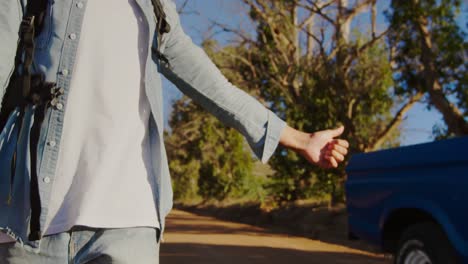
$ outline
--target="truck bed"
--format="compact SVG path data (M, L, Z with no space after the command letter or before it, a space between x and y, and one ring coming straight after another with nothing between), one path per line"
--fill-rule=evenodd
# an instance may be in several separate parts
M431 217L441 225L448 237L459 253L468 259L468 137L453 139L368 153L354 155L351 159L347 168L346 194L349 217L349 230L352 235L369 241L384 248L384 239L385 227L388 220L395 212L407 212L407 221L413 220L412 210L424 213Z

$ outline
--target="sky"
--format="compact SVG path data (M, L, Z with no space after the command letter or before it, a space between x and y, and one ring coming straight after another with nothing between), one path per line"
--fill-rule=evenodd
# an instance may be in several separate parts
M211 36L217 39L220 44L228 44L233 35L210 29L211 21L216 21L223 24L229 25L235 28L242 28L247 31L251 30L243 14L245 13L240 0L190 0L185 9L187 13L181 15L181 22L184 29L196 44L200 44L204 38ZM427 104L420 102L415 105L405 116L401 129L401 136L400 140L402 146L423 143L433 141L432 131L434 124L443 124L442 116L436 109L427 109ZM164 105L165 127L169 129L167 121L170 115L172 101L182 97L182 93L168 81L164 79L163 84L164 88L163 93L164 99ZM467 31L468 16L468 12L466 4L462 7L462 11L457 20L461 28ZM378 22L380 27L385 27L386 22L384 16L378 16ZM378 6L378 12L386 8L385 3ZM184 0L175 0L179 7Z

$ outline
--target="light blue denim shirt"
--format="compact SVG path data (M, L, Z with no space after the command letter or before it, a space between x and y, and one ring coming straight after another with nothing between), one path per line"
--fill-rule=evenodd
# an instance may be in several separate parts
M163 138L163 106L161 73L172 82L185 94L201 105L225 124L238 130L246 139L257 157L265 164L278 146L280 134L286 123L254 98L228 81L211 61L202 49L195 45L182 29L175 5L171 0L162 0L171 31L163 36L159 50L169 59L169 66L161 64L155 54L149 54L146 63L146 93L151 106L150 131L151 157L153 164L156 186L155 197L161 230L164 230L164 220L172 207L172 190L167 158ZM55 178L58 152L67 150L61 148L61 137L69 90L70 81L73 76L77 48L80 38L80 31L87 0L49 0L44 29L36 40L34 72L44 74L47 81L56 82L57 86L65 89L64 95L60 97L60 107L50 108L47 112L41 130L38 148L38 185L41 209L39 221L42 231L47 216L49 200ZM0 229L14 237L28 250L37 251L41 240L28 241L29 225L31 220L29 198L29 168L24 168L21 173L15 175L13 201L8 205L4 200L0 201ZM0 0L0 94L3 98L13 68L18 38L18 31L23 9L27 0ZM157 48L157 38L155 34L155 19L151 0L136 0L149 25L149 47ZM27 164L28 156L23 154L18 156L19 164ZM108 10L103 10L102 19L113 14L110 6ZM20 137L20 143L28 141ZM10 175L0 175L0 177L10 177ZM28 135L19 135L25 139ZM2 199L6 195L0 193Z

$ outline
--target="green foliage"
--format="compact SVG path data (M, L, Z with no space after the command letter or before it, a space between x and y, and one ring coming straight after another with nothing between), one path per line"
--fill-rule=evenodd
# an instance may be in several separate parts
M253 162L250 153L245 150L242 136L232 128L227 128L217 120L187 98L184 97L175 103L173 115L171 116L170 123L173 132L165 138L170 162L169 164L172 176L175 200L188 201L200 198L204 200L214 199L220 200L248 195L255 196L251 193L258 188L258 182L253 178L252 171Z
M393 83L387 48L383 41L369 39L364 36L357 36L353 43L335 44L335 54L319 53L307 56L298 52L301 47L292 45L297 34L293 21L288 19L291 15L291 9L279 2L267 1L269 7L260 13L252 8L251 15L253 23L257 24L257 39L243 44L217 48L215 42L209 41L205 44L205 48L218 66L224 67L224 72L230 75L234 84L265 100L271 109L286 121L291 126L303 131L311 132L335 127L340 123L344 123L346 130L344 137L350 140L352 153L370 150L375 141L381 138L381 133L393 118L390 110L394 107L394 99L391 94ZM344 166L336 170L325 172L312 165L293 151L288 151L279 146L269 163L275 172L264 186L278 203L313 197L331 196L336 200L342 200L344 196L343 185L345 173ZM397 145L398 130L387 137L386 145Z
M397 49L398 53L396 54L395 59L401 69L400 74L397 78L400 85L397 87L403 91L408 89L423 88L419 79L423 70L420 66L423 62L421 56L423 53L423 49L420 43L424 37L419 26L427 26L430 34L428 37L432 40L433 48L433 53L436 57L437 71L442 83L447 84L446 89L457 90L463 83L459 82L466 73L466 63L464 59L467 44L464 40L465 34L458 26L455 20L456 13L458 13L461 3L459 0L444 0L440 1L430 0L415 1L411 0L409 1L392 1L393 12L388 13L392 29L389 39ZM458 82L455 85L447 85L454 82Z
M201 120L201 116L194 114L199 110L197 106L193 104L185 97L174 103L174 110L169 122L172 129L172 133L165 136L165 143L167 147L168 159L173 181L174 199L188 201L198 198L198 184L199 172L201 165L201 160L193 157L201 157L201 150L193 143L196 139Z
M366 151L369 145L379 136L378 132L393 118L390 112L394 100L390 95L389 90L392 84L390 67L381 43L370 49L357 59L347 75L342 80L335 60L325 61L317 60L316 66L303 71L309 81L305 83L302 92L301 105L294 102L288 103L284 111L288 124L306 131L316 131L336 127L340 122L344 122L347 129L345 137L350 140L352 153ZM309 198L311 196L323 196L327 194L332 194L339 200L343 198L343 190L342 185L345 173L343 167L331 173L318 169L293 152L288 152L284 155L277 155L273 157L271 163L276 172L273 177L274 182L271 186L276 194L277 199L285 201ZM397 139L394 134L393 140Z
M349 7L346 13L333 4L320 9L310 1L303 1L271 0L248 1L251 23L257 27L254 37L241 35L240 42L219 48L215 40L206 40L203 45L205 50L229 80L261 101L293 127L303 131L310 132L331 128L343 124L346 128L343 137L349 140L351 153L370 151L399 145L399 126L404 114L419 97L414 95L428 92L428 65L435 69L430 78L438 80L443 90L442 97L454 97L465 118L467 117L468 97L466 63L466 37L453 20L461 4L461 0L392 0L392 12L387 13L391 26L387 40L373 32L364 32L357 27L350 31L355 35L349 36L343 28L343 24L353 25L349 19L365 9ZM223 126L186 97L175 103L174 113L170 120L173 133L167 137L167 141L176 199L191 199L198 197L221 200L228 198L247 197L260 200L273 198L276 204L301 199L330 197L332 202L344 199L345 163L337 169L325 171L317 168L296 153L279 147L269 162L273 171L267 178L255 176L252 171L253 161L240 134L236 131ZM314 45L300 43L302 31L309 30L301 21L298 14L314 13L316 17L323 18L316 23L321 27L319 31L310 31L305 35ZM429 30L432 45L429 53L423 42L421 24ZM450 132L438 124L433 130L437 138L445 138ZM323 32L331 32L332 38L326 39ZM395 110L402 110L395 116Z
M391 24L391 29L388 38L390 43L395 49L394 55L396 90L397 94L413 94L417 92L429 93L428 107L436 106L439 111L445 116L445 122L449 124L449 129L442 129L439 124L434 129L436 138L445 138L451 133L457 132L450 125L452 117L460 114L466 118L468 114L468 77L466 56L468 49L468 44L466 40L466 33L457 24L455 19L460 10L461 0L392 0L392 12L388 12L387 16ZM436 104L442 100L450 101L454 105L444 109ZM436 96L439 89L443 92L440 96ZM468 126L465 121L464 127ZM464 121L459 119L459 123Z
M199 193L204 199L214 198L218 200L223 200L229 196L234 197L242 196L247 188L249 188L247 179L252 178L251 172L252 168L252 157L243 149L243 138L238 132L232 129L226 129L216 120L211 117L206 119L200 131L200 140L197 145L203 152L203 161L200 170L200 176L198 182L200 189Z

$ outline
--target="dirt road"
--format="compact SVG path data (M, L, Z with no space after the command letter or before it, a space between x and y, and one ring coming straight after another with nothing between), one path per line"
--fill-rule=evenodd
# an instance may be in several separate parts
M279 234L254 226L223 221L208 217L200 216L174 209L167 221L167 229L161 249L161 264L211 263L234 264L275 264L286 263L290 264L311 263L368 264L366 263L389 264L389 260L377 255L353 249L343 246L325 243L316 240Z

